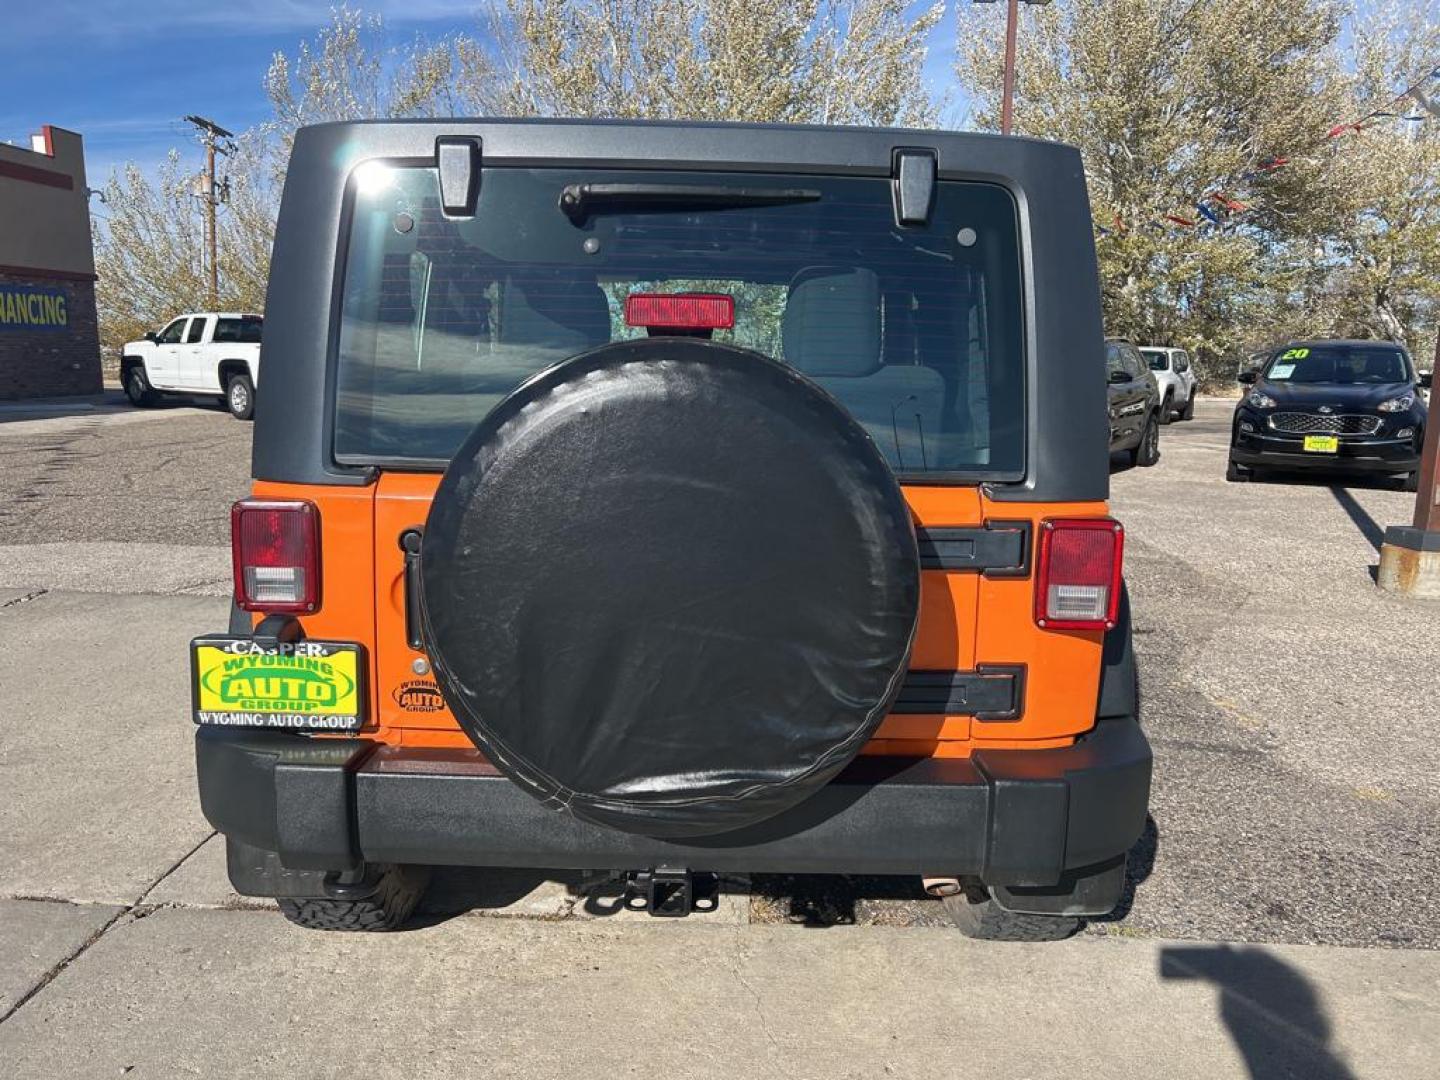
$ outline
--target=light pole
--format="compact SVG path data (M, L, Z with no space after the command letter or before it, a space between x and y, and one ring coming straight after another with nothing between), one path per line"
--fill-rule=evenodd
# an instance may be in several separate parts
M1012 129L1016 47L1019 0L1007 0L1006 42L1005 46L1001 124L1001 134L1010 135ZM1027 3L1039 5L1047 5L1052 0L1023 0ZM992 3L998 0L974 0L975 3Z

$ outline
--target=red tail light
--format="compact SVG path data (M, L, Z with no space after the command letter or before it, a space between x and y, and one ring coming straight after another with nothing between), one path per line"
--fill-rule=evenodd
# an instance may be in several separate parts
M1041 522L1038 548L1035 619L1038 626L1048 629L1109 629L1115 625L1120 597L1123 543L1123 527L1112 518L1094 519L1052 519Z
M231 517L235 599L242 610L270 613L311 613L320 607L320 571L318 510L311 502L300 500L243 500L233 505Z
M727 294L674 294L634 293L626 296L625 315L627 326L677 330L728 329L734 326L734 297Z

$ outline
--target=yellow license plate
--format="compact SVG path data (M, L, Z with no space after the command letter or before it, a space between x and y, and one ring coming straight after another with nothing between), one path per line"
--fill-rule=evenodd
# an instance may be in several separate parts
M301 641L265 647L250 639L215 635L193 640L191 646L193 721L201 726L256 727L303 731L356 731L363 723L363 654L359 644L312 641Z
M1308 435L1304 437L1303 448L1305 452L1326 453L1338 453L1338 436L1330 435Z

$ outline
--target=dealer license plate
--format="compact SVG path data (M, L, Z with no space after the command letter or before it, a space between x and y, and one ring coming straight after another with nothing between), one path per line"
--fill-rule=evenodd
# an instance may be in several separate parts
M203 726L252 727L321 732L354 732L363 723L363 653L359 644L316 641L287 642L267 649L250 639L215 635L196 639L191 642L193 720Z
M1325 453L1337 453L1339 444L1338 437L1333 435L1305 435L1303 443L1304 452Z

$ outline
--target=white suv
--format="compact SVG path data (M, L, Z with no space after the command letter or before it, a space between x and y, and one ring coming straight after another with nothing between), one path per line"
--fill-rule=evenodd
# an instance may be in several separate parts
M1161 397L1159 420L1162 424L1170 423L1171 419L1188 420L1193 418L1196 380L1190 358L1184 350L1170 347L1140 346L1139 350L1155 377Z
M164 393L220 395L234 416L245 421L253 416L258 375L263 318L257 314L225 313L196 313L176 317L161 331L147 333L143 340L127 343L122 347L121 382L131 402L138 406L152 405Z

